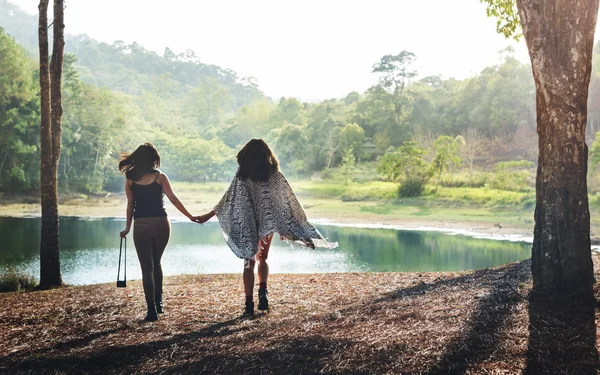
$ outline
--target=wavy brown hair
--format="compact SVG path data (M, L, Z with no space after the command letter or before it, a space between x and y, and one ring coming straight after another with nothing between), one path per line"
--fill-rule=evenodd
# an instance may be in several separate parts
M237 160L239 167L236 174L238 178L245 179L249 178L254 181L267 181L272 173L279 170L279 162L275 154L264 140L253 138L245 144L243 148L237 153Z
M150 143L144 143L137 148L133 153L129 154L125 153L121 155L121 160L119 163L119 171L126 176L126 178L137 182L145 173L152 171L160 166L160 156L158 151L155 146Z

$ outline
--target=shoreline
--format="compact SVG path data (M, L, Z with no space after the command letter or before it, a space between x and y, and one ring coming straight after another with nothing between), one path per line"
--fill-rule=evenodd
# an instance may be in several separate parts
M449 235L460 235L480 239L486 239L498 241L503 241L533 243L533 228L529 231L523 228L515 226L504 226L492 225L488 223L468 221L458 221L446 222L434 220L418 220L418 221L396 218L388 221L362 222L358 219L345 217L331 218L319 217L308 221L313 224L355 228L378 229L386 229L402 231L414 231L439 232ZM60 215L60 217L95 220L96 219L108 219L125 220L125 216L97 215ZM6 214L0 213L0 218L40 218L40 214ZM591 249L600 253L600 236L591 236ZM183 215L169 215L170 222L189 222ZM218 221L214 217L211 221Z
M417 231L440 232L449 235L461 235L474 238L504 241L533 243L533 233L523 228L512 226L504 226L492 225L488 223L468 221L456 221L448 222L436 220L411 220L396 218L389 220L380 219L371 221L365 220L357 215L357 217L317 217L308 221L313 224L355 228L378 229L386 229L404 231ZM73 218L94 220L99 219L106 219L125 220L126 216L112 215L72 215L67 214L59 216L65 218ZM0 213L0 218L40 218L41 214L30 214ZM170 222L189 222L184 216L169 213ZM217 218L212 218L210 222L216 222Z

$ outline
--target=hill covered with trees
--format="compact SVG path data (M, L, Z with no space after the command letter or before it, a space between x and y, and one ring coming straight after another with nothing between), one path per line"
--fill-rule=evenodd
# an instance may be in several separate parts
M537 155L537 138L535 130L535 95L530 66L515 59L510 49L501 52L501 64L484 68L478 75L461 80L438 76L420 77L412 67L417 56L407 51L385 56L374 62L373 73L379 76L379 82L364 93L352 92L342 98L334 98L317 103L304 103L294 98L271 99L263 95L253 77L240 77L231 70L202 62L195 51L176 53L167 48L161 55L136 43L127 45L119 41L109 44L99 42L86 35L67 35L64 83L63 153L60 164L60 187L65 190L88 192L121 189L122 181L116 170L120 152L133 150L141 142L155 142L163 157L165 170L176 180L201 181L229 178L235 169L234 156L237 148L251 137L262 137L273 145L288 176L302 176L321 171L324 178L366 178L350 173L366 162L373 166L368 178L406 183L409 176L443 185L480 186L493 184L491 177L474 176L482 170L495 174L531 171ZM0 65L7 68L0 71L0 187L5 192L35 190L38 183L39 96L37 92L37 19L5 0L0 1ZM591 82L589 135L591 140L600 125L600 84L597 68ZM524 190L531 181L522 179L503 184ZM453 179L447 172L462 173L464 178ZM595 66L600 63L599 55L594 53Z

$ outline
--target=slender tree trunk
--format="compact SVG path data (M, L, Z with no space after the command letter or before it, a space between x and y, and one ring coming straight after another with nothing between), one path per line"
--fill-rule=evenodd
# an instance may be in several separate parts
M40 0L39 9L39 23L40 79L41 111L40 137L41 153L41 162L40 179L42 214L40 249L40 288L45 289L60 286L62 282L60 268L59 245L59 224L57 187L58 173L58 162L60 155L60 120L62 113L60 90L62 69L62 47L64 43L63 31L64 27L62 14L63 6L62 1L56 1L54 7L54 43L52 65L49 64L48 30L47 13L49 0Z
M552 294L568 293L591 289L594 280L590 241L590 220L586 181L588 152L585 140L588 90L590 78L592 52L599 0L557 0L553 1L517 0L521 22L529 51L536 88L537 128L539 139L539 152L536 185L536 199L534 240L532 252L532 269L534 284L534 291Z
M52 59L50 64L51 84L51 97L52 147L52 153L54 178L57 182L58 176L58 168L61 150L62 113L63 115L62 102L62 76L64 56L64 27L64 0L54 0L53 41Z
M63 166L64 186L64 187L68 192L70 190L69 185L69 177L68 168L69 158L68 154L64 154L66 155L61 155L64 157Z
M0 164L0 180L1 178L1 172L4 164L8 156L8 152L5 152L4 156L1 163Z
M444 160L442 158L441 163L441 165L438 176L434 192L434 198L437 194L438 186L441 179L441 175L443 171Z
M99 158L99 155L100 147L101 146L97 145L95 161L94 165L93 170L92 176L95 176L97 166Z

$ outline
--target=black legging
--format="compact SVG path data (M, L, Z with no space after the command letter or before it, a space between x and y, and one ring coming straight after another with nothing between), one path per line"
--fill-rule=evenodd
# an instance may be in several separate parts
M135 219L133 236L137 254L141 266L144 292L147 304L152 304L162 296L163 274L161 264L161 259L170 237L170 223L167 217L147 217Z

